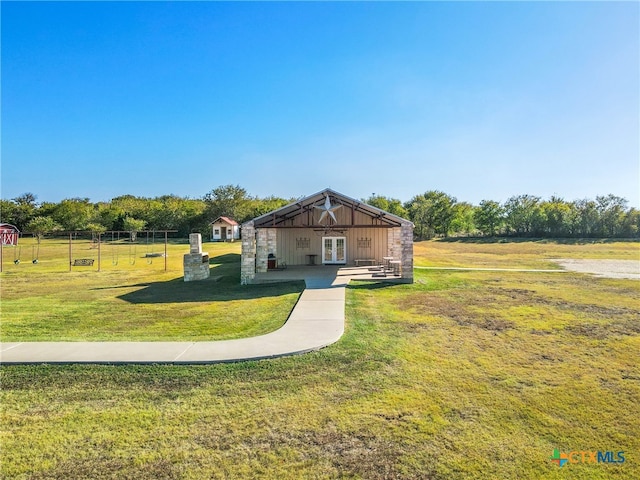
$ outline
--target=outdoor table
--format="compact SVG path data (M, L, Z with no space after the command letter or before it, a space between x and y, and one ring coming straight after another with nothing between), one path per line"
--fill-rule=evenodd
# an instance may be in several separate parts
M384 270L388 270L390 267L390 263L393 259L393 257L389 256L385 256L387 257L383 257L383 268Z
M397 260L391 260L389 263L390 267L393 271L393 274L398 277L401 273L401 261Z

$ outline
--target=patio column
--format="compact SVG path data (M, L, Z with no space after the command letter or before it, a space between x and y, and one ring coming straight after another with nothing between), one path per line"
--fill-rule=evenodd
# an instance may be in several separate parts
M255 233L254 222L250 221L242 225L241 267L241 284L245 285L250 283L254 280L256 272L256 237Z
M395 227L387 229L387 256L393 257L395 259L402 260L401 239L401 227Z
M406 280L409 283L413 283L413 224L409 223L403 223L401 227L401 251L402 273L402 278Z
M259 228L256 232L256 272L263 273L267 271L268 263L268 255L267 234L267 230L263 228Z

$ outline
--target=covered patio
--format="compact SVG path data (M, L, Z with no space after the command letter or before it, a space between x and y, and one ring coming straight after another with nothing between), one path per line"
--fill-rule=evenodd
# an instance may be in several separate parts
M278 282L304 280L308 283L315 281L322 281L332 278L342 279L346 283L352 280L375 281L393 283L408 283L399 275L394 275L391 270L385 270L383 266L342 266L292 266L285 269L277 270L269 270L265 272L257 273L252 283L259 284Z
M390 278L389 272L393 270L394 276L406 283L413 282L413 224L407 220L329 189L324 190L242 224L242 255L241 280L243 284L263 281L267 278L276 279L275 273L294 267L305 266L321 269L333 266L346 267L356 267L359 276L369 276L373 279ZM286 271L280 275L293 275ZM264 277L264 273L269 273L270 277ZM387 268L380 271L381 265Z

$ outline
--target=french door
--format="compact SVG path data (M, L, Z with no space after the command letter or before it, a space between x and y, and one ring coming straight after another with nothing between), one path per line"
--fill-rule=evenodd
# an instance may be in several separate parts
M322 264L346 264L346 237L323 237L323 245Z

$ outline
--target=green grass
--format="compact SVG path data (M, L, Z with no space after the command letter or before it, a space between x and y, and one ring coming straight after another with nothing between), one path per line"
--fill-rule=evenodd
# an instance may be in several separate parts
M1 474L3 478L233 478L494 479L640 479L640 305L637 281L594 278L586 275L417 271L415 284L387 286L359 281L347 289L347 331L338 343L319 352L276 360L204 366L46 366L5 366L1 368ZM553 465L549 459L556 447L562 451L625 451L626 463L618 465L594 464ZM574 246L582 257L590 257L593 245ZM515 258L538 246L534 242L511 254Z
M230 339L259 335L279 328L287 318L304 286L301 282L261 286L240 286L239 281L239 244L205 244L204 249L210 253L211 277L208 281L184 283L182 275L182 255L188 252L188 244L171 244L168 253L168 270L164 272L164 258L154 258L151 264L143 256L142 246L136 247L128 258L129 247L124 244L118 246L122 251L117 266L107 254L109 246L103 247L102 270L97 272L97 262L92 267L74 267L73 272L68 272L68 243L48 240L41 248L40 264L35 265L30 262L15 265L6 258L2 282L2 341L194 340ZM96 258L97 252L89 248L90 242L74 242L74 249L81 258Z
M545 239L532 240L499 238L495 239L461 239L454 239L419 242L415 244L415 266L463 267L527 268L538 269L551 269L559 267L552 259L571 258L640 260L640 244L636 241L624 241L589 239L582 240L572 239L549 240Z

